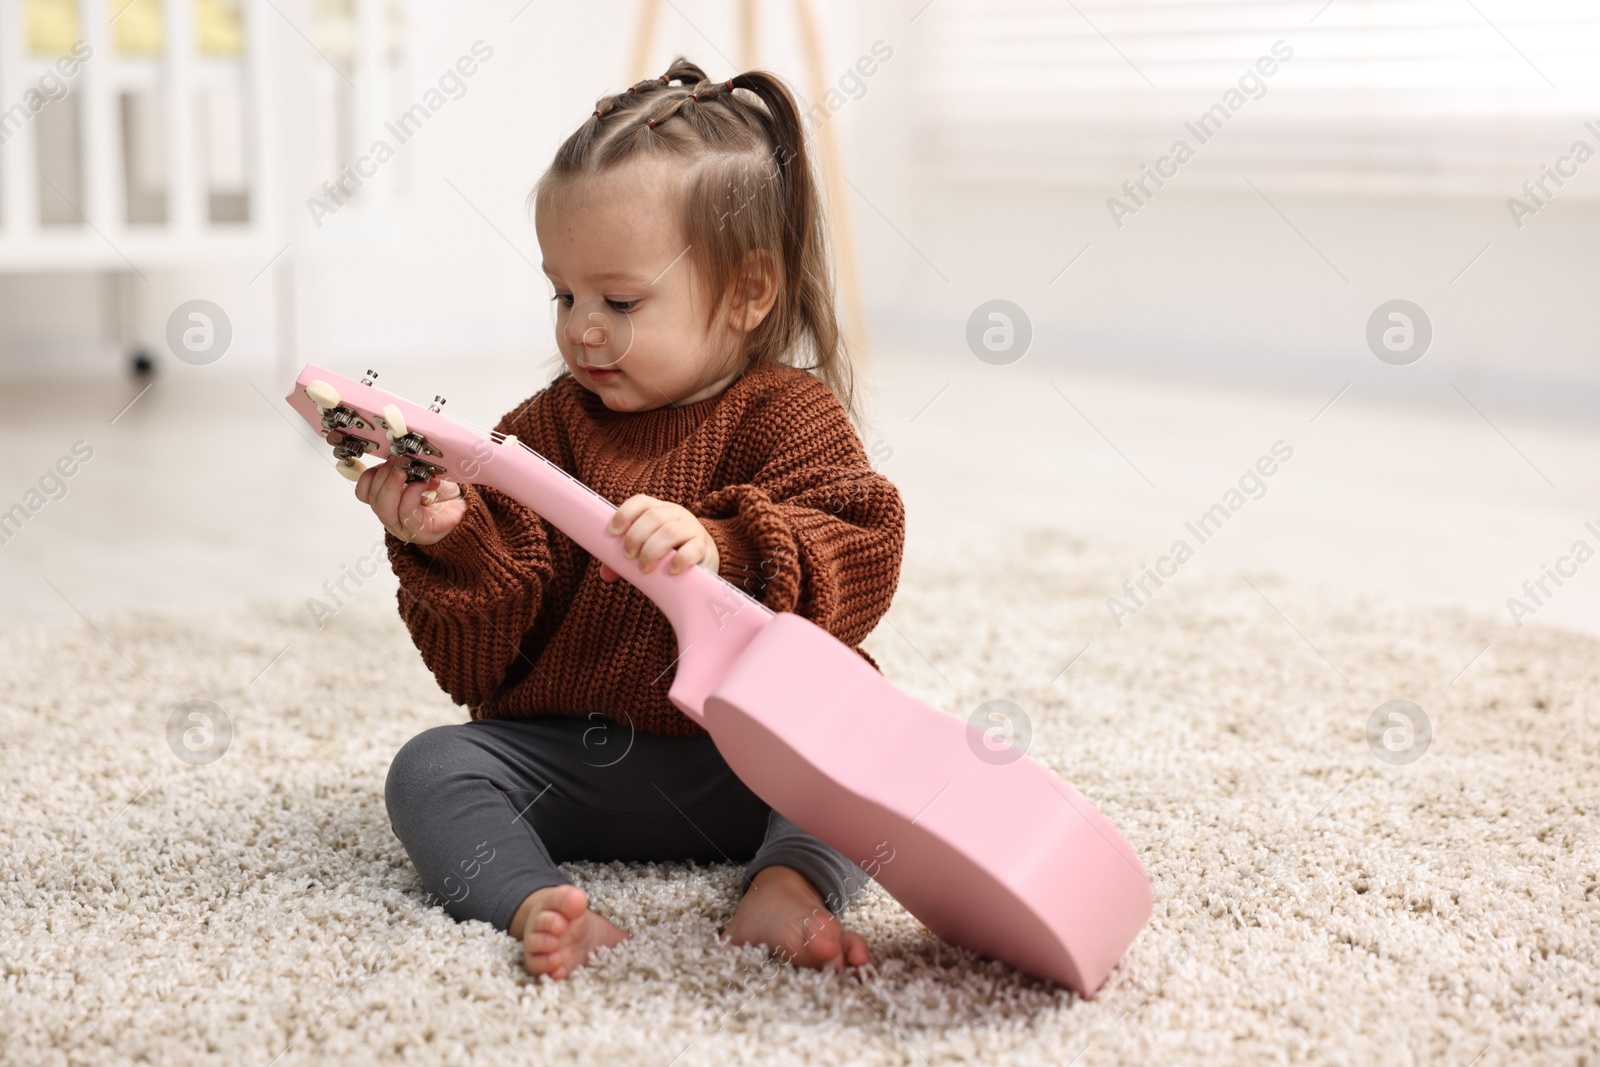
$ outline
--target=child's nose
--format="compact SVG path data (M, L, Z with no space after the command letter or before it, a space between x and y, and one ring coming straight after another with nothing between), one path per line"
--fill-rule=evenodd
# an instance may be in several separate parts
M575 347L595 348L604 346L611 341L616 331L612 320L613 314L603 301L591 299L580 302L569 313L565 326L567 341Z
M576 357L592 364L599 363L609 366L621 361L631 348L633 339L633 325L629 315L614 309L605 300L593 300L578 305L570 311L562 328L562 337L570 352ZM607 353L603 358L598 354L602 349Z
M588 316L588 322L582 334L582 343L589 347L601 347L606 343L609 337L609 332L607 324L602 316L597 312L590 312Z
M609 338L608 324L600 313L594 311L575 313L569 318L566 328L567 341L575 348L596 348L604 346Z

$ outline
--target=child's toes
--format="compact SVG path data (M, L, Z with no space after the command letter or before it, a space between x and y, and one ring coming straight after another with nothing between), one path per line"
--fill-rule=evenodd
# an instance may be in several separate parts
M839 966L838 961L842 956L842 943L837 929L829 928L817 935L810 944L817 960L822 963L835 967Z
M839 968L842 964L841 959L842 946L840 936L840 928L836 920L830 918L825 924L809 926L799 941L798 950L791 953L793 962L799 966Z
M562 943L562 939L558 934L545 931L529 931L524 940L525 949L531 954L548 954L556 951Z
M585 891L576 885L568 886L564 896L555 903L555 907L569 920L575 920L587 910L587 897Z
M536 948L530 947L525 951L526 969L533 975L547 974L553 978L561 978L571 971L574 965L575 952L570 944L562 941L554 941Z
M866 940L859 934L852 931L844 931L844 955L845 961L849 966L856 967L864 966L870 962L870 951Z
M525 953L525 967L529 974L536 976L553 972L561 963L558 952L539 952L530 950Z
M546 934L559 938L566 934L571 924L570 920L561 912L550 910L544 910L537 913L530 925L528 935Z

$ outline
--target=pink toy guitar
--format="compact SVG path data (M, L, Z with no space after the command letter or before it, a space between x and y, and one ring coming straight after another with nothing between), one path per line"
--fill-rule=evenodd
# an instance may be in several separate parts
M1152 913L1152 890L1137 854L1087 799L1041 764L1009 747L994 749L974 726L908 697L833 636L796 614L775 613L700 566L669 576L664 561L647 575L621 554L621 539L604 531L617 506L509 436L480 434L440 415L439 402L424 408L308 364L286 399L334 448L342 474L358 478L367 453L403 462L410 481L440 476L493 487L527 505L649 596L674 628L680 653L669 700L706 729L733 771L765 802L869 871L889 893L939 937L1092 997Z

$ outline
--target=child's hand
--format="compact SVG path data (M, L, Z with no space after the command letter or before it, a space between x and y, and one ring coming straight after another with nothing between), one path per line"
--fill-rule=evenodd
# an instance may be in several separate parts
M458 483L437 479L407 483L402 468L392 460L365 469L355 484L355 494L360 501L369 505L388 531L400 540L423 546L437 543L459 524L465 513L464 491ZM423 502L424 493L434 493L430 505Z
M644 494L637 494L624 501L607 526L607 533L623 535L623 556L630 559L639 558L641 571L648 573L669 550L676 550L667 572L676 575L696 564L702 564L714 574L718 572L719 560L717 548L710 534L688 510L677 504L660 500ZM604 581L616 581L619 573L602 562L600 575Z

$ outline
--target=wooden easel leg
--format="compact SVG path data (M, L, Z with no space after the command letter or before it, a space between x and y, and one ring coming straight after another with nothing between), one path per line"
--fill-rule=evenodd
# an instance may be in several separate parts
M740 0L739 14L740 18L740 62L745 71L756 69L758 65L758 36L759 32L758 15L758 8L756 0Z
M662 0L642 0L640 22L635 39L631 67L632 75L630 84L650 77L647 68L650 50L653 44L660 19Z
M832 249L836 266L836 284L844 310L843 330L855 366L863 366L870 351L846 183L841 169L839 150L831 126L825 122L813 130L821 167ZM827 91L819 29L810 0L795 0L795 13L800 32L809 93L813 100L821 100ZM631 67L634 83L650 77L647 64L660 21L662 0L642 0L639 25L635 38ZM740 0L739 18L742 59L746 70L756 67L759 29L757 0Z
M863 367L870 352L850 217L848 194L839 160L839 151L831 124L823 122L815 131L823 173L839 291L845 310L845 332L856 368ZM794 0L807 72L809 94L813 100L821 100L827 91L819 33L810 0Z

